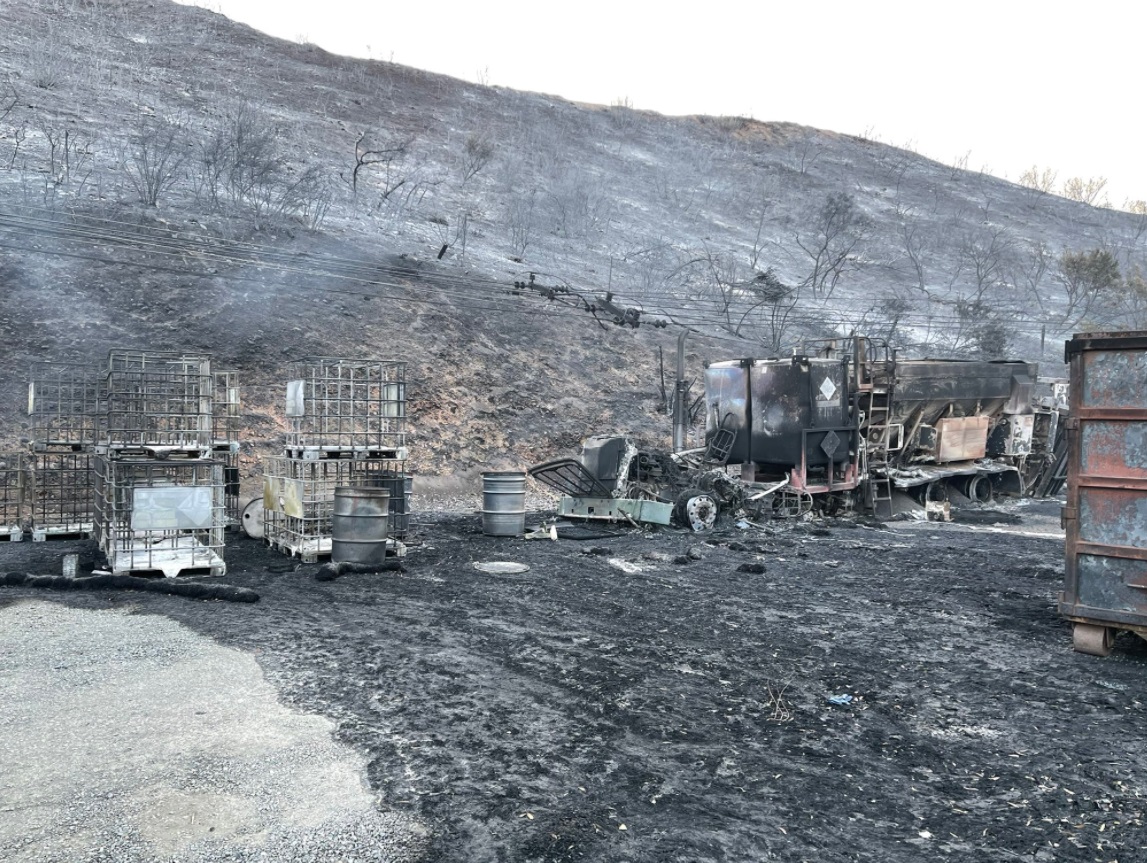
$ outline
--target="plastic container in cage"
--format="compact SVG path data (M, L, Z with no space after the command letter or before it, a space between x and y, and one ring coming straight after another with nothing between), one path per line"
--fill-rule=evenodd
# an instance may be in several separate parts
M405 459L406 411L406 363L396 361L311 358L291 363L287 386L285 411L290 424L285 452L291 457L316 459L349 456Z
M137 573L160 572L169 577L187 573L225 574L226 568L223 558L225 514L223 464L209 459L166 460L97 456L94 461L97 539L113 573Z
M386 459L302 459L283 456L264 458L263 535L267 543L283 552L311 561L331 553L333 515L336 489L345 486L393 489L395 476L401 481L404 461ZM405 518L391 506L387 533L391 540L401 539L405 534ZM390 541L390 552L401 553L401 547Z

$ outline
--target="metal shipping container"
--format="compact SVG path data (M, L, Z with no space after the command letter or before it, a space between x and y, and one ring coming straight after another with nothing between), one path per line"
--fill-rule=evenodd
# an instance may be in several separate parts
M1147 331L1077 334L1066 345L1066 360L1070 366L1070 409L1067 428L1069 444L1067 502L1062 514L1066 535L1065 585L1059 601L1060 612L1073 622L1073 645L1081 652L1103 656L1110 652L1117 630L1129 630L1147 638Z

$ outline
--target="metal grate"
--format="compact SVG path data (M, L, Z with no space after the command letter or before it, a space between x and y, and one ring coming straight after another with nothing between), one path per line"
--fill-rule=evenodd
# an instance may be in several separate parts
M297 457L322 457L323 452L352 453L376 457L402 457L405 444L406 420L406 366L404 362L323 358L311 358L291 363L287 388L286 413L290 421L287 443L287 454Z
M335 491L340 486L384 487L390 491L389 536L396 540L406 538L409 523L406 501L405 461L393 459L364 459L314 460L283 457L269 457L264 460L264 533L267 543L288 553L312 557L330 552L331 528Z
M213 371L212 407L211 411L213 432L212 439L213 448L217 451L237 449L241 416L240 390L237 371Z
M21 454L0 455L0 540L16 539L22 537L25 515L25 489L26 485L23 458Z
M212 445L212 414L215 386L208 357L165 352L111 351L108 356L103 395L106 407L102 414L101 442L112 448L153 447L173 447L181 449L209 449Z
M222 575L226 569L223 559L225 515L223 464L217 461L206 459L176 461L95 456L94 463L97 538L113 573L159 571L170 577L191 570L207 570L213 575Z
M35 453L30 457L31 519L35 538L42 539L48 536L81 535L92 533L95 516L95 503L93 493L92 455L85 452L57 452L53 453Z
M97 415L99 410L98 389L99 378L97 367L92 364L41 362L33 364L30 375L28 409L31 425L32 448L36 451L59 450L87 450L97 442Z

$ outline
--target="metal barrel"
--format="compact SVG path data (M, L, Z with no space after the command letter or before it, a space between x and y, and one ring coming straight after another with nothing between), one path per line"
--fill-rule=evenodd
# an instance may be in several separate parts
M525 531L525 473L517 471L482 472L483 488L483 534L491 536L522 536Z
M385 488L341 486L335 488L332 518L332 561L368 564L383 563L386 557L389 522L390 491Z

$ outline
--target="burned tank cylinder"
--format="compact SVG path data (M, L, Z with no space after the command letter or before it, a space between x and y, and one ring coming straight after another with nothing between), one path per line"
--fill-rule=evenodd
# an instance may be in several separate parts
M795 466L815 467L848 462L855 435L855 424L851 416L848 366L843 360L800 357L779 360L737 360L712 363L705 371L707 421L706 440L712 440L724 428L735 435L727 461L732 464L756 464L766 469L787 470Z
M893 421L919 420L931 424L944 416L1032 414L1032 389L1038 376L1038 364L1016 361L978 361L922 359L898 361L895 366L895 384L892 412Z

